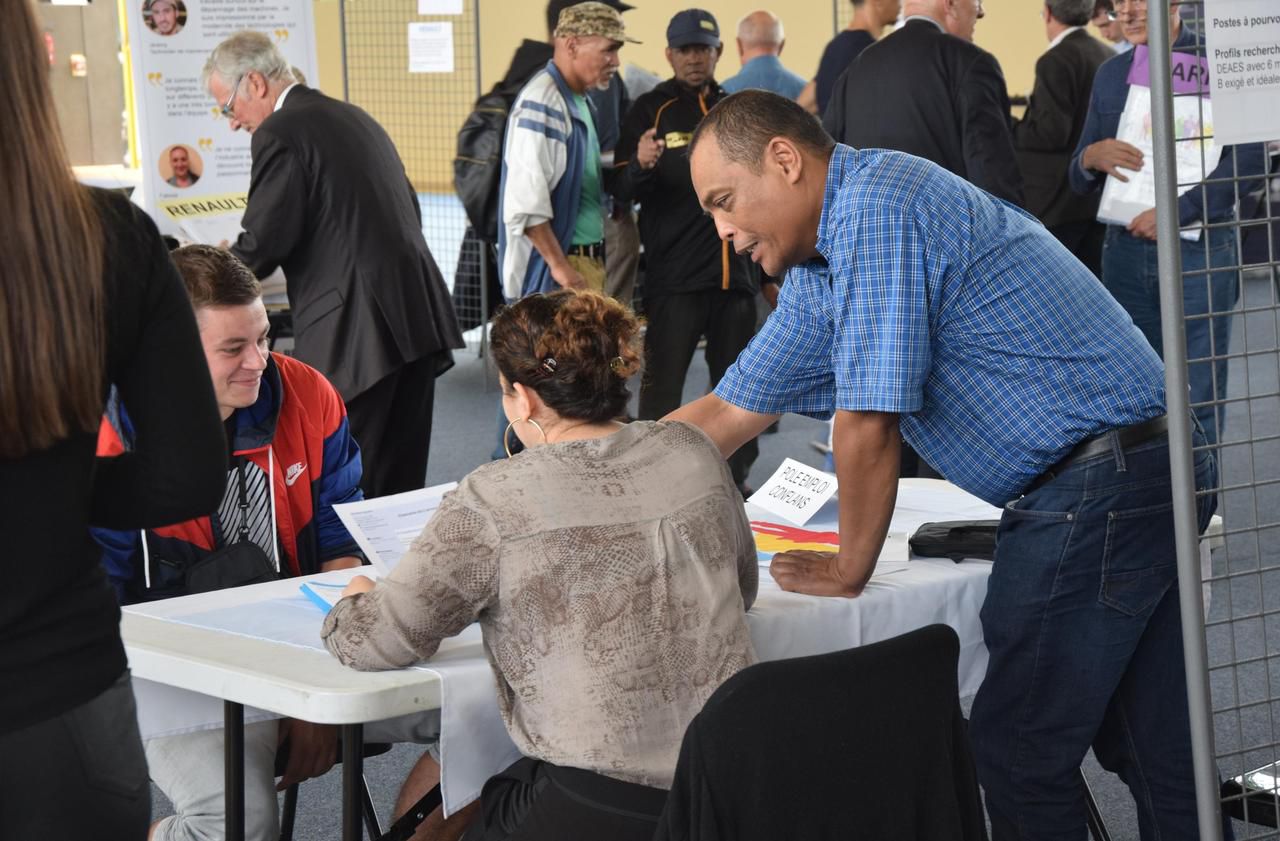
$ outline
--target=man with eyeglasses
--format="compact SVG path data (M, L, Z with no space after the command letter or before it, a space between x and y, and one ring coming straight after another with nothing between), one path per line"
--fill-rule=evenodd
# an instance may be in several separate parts
M284 271L294 323L295 356L324 373L346 402L351 430L364 455L364 494L374 497L423 487L427 470L435 377L452 365L451 349L464 347L449 295L422 234L420 204L389 135L366 112L296 82L290 65L267 35L245 30L229 37L214 49L204 67L203 82L233 129L251 132L252 173L242 233L229 248L261 278L280 268Z
M1237 201L1257 188L1267 163L1262 143L1223 147L1219 162L1206 179L1181 193L1177 207L1180 228L1195 233L1196 239L1180 239L1187 356L1192 405L1211 445L1220 442L1228 380L1228 363L1232 318L1239 292L1238 254L1235 231L1220 224L1235 220ZM1067 172L1073 190L1084 195L1102 189L1108 175L1127 182L1133 174L1153 165L1138 148L1116 137L1129 94L1134 51L1113 57L1098 69L1094 81L1087 118ZM1158 282L1156 212L1153 206L1137 215L1128 225L1107 224L1102 253L1102 282L1127 311L1155 350L1164 357ZM1114 0L1114 10L1126 39L1136 47L1148 45L1148 0ZM1174 52L1204 56L1204 39L1183 21L1179 3L1170 2L1170 26ZM1177 181L1184 184L1195 177L1182 171ZM1247 179L1233 183L1235 175Z
M906 0L903 6L904 26L864 50L836 82L822 123L834 139L857 148L883 148L906 152L933 161L999 198L1023 205L1022 180L1015 162L1007 87L996 57L972 43L977 22L985 16L982 0Z
M837 80L822 122L825 129L837 141L859 149L878 148L903 152L932 161L998 198L1023 207L1023 186L1013 144L1009 97L1000 65L993 55L972 43L977 22L985 16L982 0L904 0L904 26L864 50ZM910 447L902 449L901 476L935 478L938 472L920 459Z

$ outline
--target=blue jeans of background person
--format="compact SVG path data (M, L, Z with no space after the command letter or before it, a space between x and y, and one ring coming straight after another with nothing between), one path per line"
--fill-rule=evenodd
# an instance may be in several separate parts
M1203 233L1200 241L1181 241L1184 309L1189 381L1193 405L1224 400L1227 394L1228 365L1224 357L1210 362L1211 357L1223 357L1229 352L1232 314L1239 296L1238 256L1234 230L1213 229ZM1108 226L1103 252L1102 277L1104 285L1131 316L1157 353L1163 358L1156 242L1130 236L1123 227ZM1195 411L1211 445L1220 440L1224 410L1221 405L1197 405ZM1231 267L1224 270L1204 273L1209 267Z
M981 617L990 662L971 714L971 736L994 839L1085 839L1086 815L1078 768L1090 746L1103 766L1122 777L1135 798L1142 839L1196 839L1198 834L1179 611L1167 437L1163 435L1121 451L1112 432L1112 453L1080 462L1005 507L998 532L994 564ZM1216 466L1209 450L1196 453L1196 483L1201 489L1216 486ZM1200 497L1199 524L1203 532L1216 504L1215 495ZM1204 445L1203 432L1195 430L1194 443Z

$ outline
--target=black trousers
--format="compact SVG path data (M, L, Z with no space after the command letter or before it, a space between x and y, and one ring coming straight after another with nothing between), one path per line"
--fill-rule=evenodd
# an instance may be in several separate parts
M1049 232L1067 247L1096 277L1101 278L1101 268L1103 245L1105 237L1106 226L1094 220L1084 220L1065 223L1048 228Z
M361 450L363 474L361 485L366 497L372 498L422 488L425 484L430 444L437 360L433 355L405 365L346 403L350 430Z
M150 785L128 670L109 688L91 700L60 715L0 737L0 839L53 839L94 838L141 841L147 837L150 821Z
M639 419L658 420L681 405L686 376L700 337L706 336L705 354L710 376L709 389L714 389L728 368L753 337L756 325L756 296L742 292L715 289L681 294L645 295L647 323L645 339L645 367L639 399ZM758 454L758 442L753 438L728 459L736 483L742 486Z
M555 765L526 757L519 760L486 782L482 792L480 810L464 837L464 841L561 841L568 839L597 839L606 841L652 841L668 791L615 780L589 771Z

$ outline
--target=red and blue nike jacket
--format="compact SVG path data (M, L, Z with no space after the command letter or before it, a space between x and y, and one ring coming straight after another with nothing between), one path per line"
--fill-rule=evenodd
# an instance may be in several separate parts
M244 457L271 476L282 576L317 573L324 562L346 556L363 556L332 506L364 498L359 483L362 473L359 447L350 434L345 406L337 391L321 373L296 359L271 353L256 403L231 415L235 431L231 454ZM102 547L104 566L123 603L166 598L183 593L183 575L188 567L224 543L222 526L213 515L145 532L147 552L142 551L143 532L93 529L94 537ZM99 437L98 455L108 457L124 451L132 431L123 406L115 417L104 418ZM145 556L151 568L149 577L143 567Z

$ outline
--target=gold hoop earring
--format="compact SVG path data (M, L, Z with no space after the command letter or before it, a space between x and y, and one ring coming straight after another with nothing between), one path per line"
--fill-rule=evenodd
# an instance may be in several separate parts
M543 444L547 443L546 433L540 425L531 418L519 418L509 422L503 433L502 442L508 458L512 457L512 453L508 442L509 434L515 424L527 422L535 427L541 435Z

